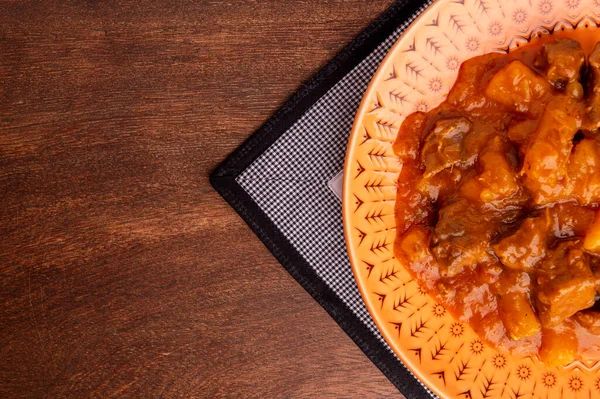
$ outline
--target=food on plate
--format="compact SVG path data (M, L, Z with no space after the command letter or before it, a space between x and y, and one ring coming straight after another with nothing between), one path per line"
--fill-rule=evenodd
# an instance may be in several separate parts
M600 311L594 310L600 287L600 44L588 55L575 39L548 39L507 54L487 54L463 62L456 82L441 105L427 113L416 112L406 118L399 130L394 149L402 163L398 184L396 207L397 236L394 253L427 290L445 305L461 321L469 322L482 338L496 347L520 354L537 355L547 366L563 365L582 357L600 357Z

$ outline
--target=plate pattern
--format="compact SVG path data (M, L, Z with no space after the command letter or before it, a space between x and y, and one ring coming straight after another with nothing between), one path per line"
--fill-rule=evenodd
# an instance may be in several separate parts
M456 78L460 64L466 59L489 52L504 52L527 43L532 36L559 30L597 28L600 24L600 0L525 0L513 1L491 0L438 0L421 15L396 43L380 67L364 97L356 118L349 144L345 168L344 195L344 214L346 241L356 280L366 305L389 345L415 375L437 394L444 397L479 398L600 398L600 363L577 361L566 367L548 369L536 358L521 358L502 353L484 344L468 325L454 319L445 309L426 293L394 257L395 222L394 211L398 175L402 165L392 151L392 145L398 128L407 115L417 110L427 111L443 101Z

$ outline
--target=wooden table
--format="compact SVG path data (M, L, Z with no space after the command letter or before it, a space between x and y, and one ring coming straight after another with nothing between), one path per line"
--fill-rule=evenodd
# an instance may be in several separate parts
M6 0L0 6L0 397L316 397L402 397L336 324L283 269L236 214L208 185L208 176L215 166L266 120L302 82L311 76L393 1L389 0L222 0L136 2L91 0L67 2Z

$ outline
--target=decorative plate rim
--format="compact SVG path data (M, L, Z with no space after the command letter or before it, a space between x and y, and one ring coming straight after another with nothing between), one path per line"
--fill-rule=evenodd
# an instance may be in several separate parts
M358 132L361 126L372 95L379 79L385 72L384 66L392 59L410 32L427 14L444 3L440 0L433 0L430 5L414 19L402 33L379 64L377 71L372 77L367 88L364 93L355 117L348 142L344 166L344 172L342 194L342 212L345 241L350 262L357 286L369 314L386 342L392 349L395 354L413 375L418 378L418 382L425 386L440 398L446 394L436 386L428 384L424 373L409 360L404 357L396 341L386 336L380 312L376 312L371 301L367 300L367 293L364 280L359 278L357 267L359 261L352 245L354 241L350 232L350 226L348 222L351 216L351 210L349 205L351 192L348 188L351 180L350 165L357 147L359 136Z

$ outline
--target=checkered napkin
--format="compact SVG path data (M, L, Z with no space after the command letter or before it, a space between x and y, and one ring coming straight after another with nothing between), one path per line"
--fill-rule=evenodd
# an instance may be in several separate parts
M356 54L358 48L363 49L362 54L351 67L316 98L280 131L267 124L268 135L274 141L241 168L231 173L231 158L212 175L213 184L223 195L220 178L230 177L241 190L224 196L258 234L283 264L334 318L396 386L409 398L435 396L415 378L399 361L386 343L369 315L356 285L348 258L344 239L341 203L339 196L341 177L348 139L356 112L366 89L384 56L414 18L430 4L431 0L423 4L401 1L394 5L369 28L332 63L340 63ZM251 140L231 156L237 159L246 157L253 151L243 151L245 146L257 146L256 141ZM292 100L274 119L287 118L285 108L294 108L299 101ZM253 219L253 213L258 213L271 222L266 226ZM304 91L309 97L313 87L321 84L317 74L317 82L309 82ZM237 197L243 197L253 205L250 210L243 207ZM292 261L285 254L291 251L303 261ZM382 36L382 26L386 24L392 27ZM302 278L297 277L298 271L309 275ZM273 242L272 235L278 236L279 244ZM370 43L369 52L363 50Z

